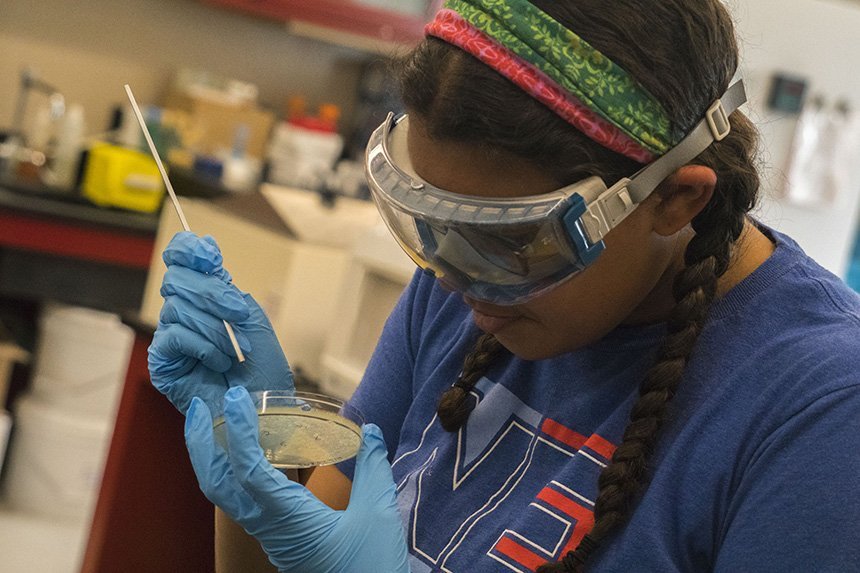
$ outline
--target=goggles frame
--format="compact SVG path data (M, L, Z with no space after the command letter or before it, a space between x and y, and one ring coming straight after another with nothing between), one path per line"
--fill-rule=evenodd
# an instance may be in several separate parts
M416 221L428 221L446 225L462 225L474 227L537 224L551 218L560 221L564 237L558 237L559 250L570 249L568 258L578 267L570 272L571 277L593 263L605 248L603 238L637 208L668 176L697 156L715 141L723 140L732 129L728 117L747 100L743 80L737 78L723 96L709 107L703 118L686 137L666 153L628 178L623 178L608 187L600 177L590 177L557 190L538 195L510 198L489 198L457 194L437 188L404 169L395 160L392 142L405 146L405 136L394 140L392 134L397 126L408 122L407 114L396 117L391 112L371 137L367 149L365 166L373 197L382 212L384 204L393 205ZM388 226L406 252L420 267L432 270L432 264L422 264L419 260L427 260L406 244L386 218ZM392 185L387 190L384 182L377 179L377 162L383 162L391 171L388 176L408 185ZM526 300L549 289L542 288L525 297L519 296L512 304Z

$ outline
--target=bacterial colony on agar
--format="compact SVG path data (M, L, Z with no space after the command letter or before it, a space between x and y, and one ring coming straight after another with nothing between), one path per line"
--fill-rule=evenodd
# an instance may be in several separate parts
M308 409L292 407L284 408L269 408L258 416L259 424L260 444L266 457L273 466L279 469L300 469L334 464L355 457L361 443L361 429L357 424L337 413L312 408ZM222 417L214 423L215 438L220 443L226 446L226 428Z

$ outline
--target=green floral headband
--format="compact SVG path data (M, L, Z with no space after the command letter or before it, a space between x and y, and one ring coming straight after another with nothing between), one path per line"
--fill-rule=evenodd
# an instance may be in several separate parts
M446 0L445 7L456 12L468 23L535 67L597 114L612 124L643 147L657 155L662 155L678 142L671 135L670 121L661 104L638 84L628 73L594 48L572 31L526 0Z

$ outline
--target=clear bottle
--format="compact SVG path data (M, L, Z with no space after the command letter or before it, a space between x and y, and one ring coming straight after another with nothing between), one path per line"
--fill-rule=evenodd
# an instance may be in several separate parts
M247 145L250 135L249 127L245 124L241 124L237 127L234 137L233 146L230 156L226 158L223 164L222 184L233 192L250 192L254 190L258 182L260 170L259 162L247 154Z
M84 108L79 104L72 104L67 110L60 124L57 134L57 140L52 163L52 170L54 178L54 184L58 187L71 190L76 183L80 159L84 144L85 126Z

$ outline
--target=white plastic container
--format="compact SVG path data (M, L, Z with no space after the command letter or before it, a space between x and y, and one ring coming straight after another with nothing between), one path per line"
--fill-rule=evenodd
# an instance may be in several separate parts
M45 308L40 321L40 329L33 374L32 387L34 394L47 403L78 413L110 417L115 413L118 397L124 381L134 337L132 330L121 322L117 315L80 307L53 304Z
M343 149L343 138L337 132L308 129L298 125L283 122L274 129L267 153L267 157L270 163L269 182L277 184L306 189L317 189L334 168L335 164Z
M43 402L31 395L19 397L15 405L15 433L11 441L5 485L5 499L10 508L47 516L74 519L84 519L91 515L99 491L112 425L100 418L83 416Z
M1 472L4 465L5 457L12 425L12 418L10 414L4 410L0 410L0 470Z
M68 189L73 188L77 174L84 142L85 128L84 108L79 104L74 104L68 107L59 127L57 135L57 143L53 165L53 170L56 186Z

